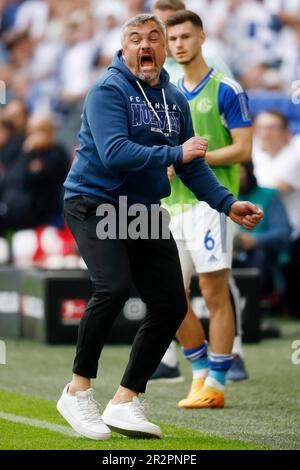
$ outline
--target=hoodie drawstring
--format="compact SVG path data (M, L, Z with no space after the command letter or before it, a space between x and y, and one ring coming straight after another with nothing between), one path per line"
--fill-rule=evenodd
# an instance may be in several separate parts
M139 81L135 80L138 85L148 105L153 112L158 121L159 123L160 121L159 116L153 107L146 94L143 88L139 82ZM169 130L170 134L172 132L171 125L170 117L168 112L167 105L164 88L162 88L162 92L165 110L167 118Z
M162 88L162 92L164 103L164 105L166 113L169 129L170 134L171 132L171 124L170 117L168 112L168 108L166 100L165 92L164 88Z

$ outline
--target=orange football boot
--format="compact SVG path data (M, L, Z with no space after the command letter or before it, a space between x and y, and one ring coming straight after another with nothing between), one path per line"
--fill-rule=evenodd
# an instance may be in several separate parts
M189 393L187 397L178 403L178 407L183 408L187 408L186 404L188 404L196 399L197 399L198 395L200 391L203 387L204 386L205 378L196 378L198 379L193 379Z
M224 397L224 392L209 386L203 386L200 390L191 396L186 399L179 402L178 405L181 408L198 408L196 409L203 408L220 408L224 407L225 398Z

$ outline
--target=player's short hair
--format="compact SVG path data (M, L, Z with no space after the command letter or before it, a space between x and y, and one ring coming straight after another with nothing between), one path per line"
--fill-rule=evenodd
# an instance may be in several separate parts
M183 1L179 0L158 0L154 3L153 8L153 10L158 9L156 10L164 11L171 10L175 12L181 10L185 10L185 4Z
M181 10L176 12L167 19L166 24L167 28L170 27L178 25L189 21L190 22L195 26L203 30L203 24L202 20L199 15L191 11L187 10Z
M121 37L121 44L123 45L127 31L130 26L136 26L145 24L149 22L153 22L156 23L159 29L166 38L166 27L164 23L156 16L152 14L144 13L135 16L126 21L124 25L122 26Z
M262 114L269 114L276 117L280 120L282 128L286 131L289 127L289 120L287 116L281 112L275 109L268 109L270 110L265 110L259 113L256 117L256 119Z

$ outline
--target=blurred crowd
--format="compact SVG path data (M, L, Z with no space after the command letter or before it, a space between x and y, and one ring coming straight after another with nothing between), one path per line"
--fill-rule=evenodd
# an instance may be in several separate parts
M92 81L110 63L113 53L120 45L120 27L127 18L142 11L150 11L155 0L0 0L0 75L7 85L8 95L24 99L31 111L41 113L56 112L64 117L76 104L80 103ZM185 0L186 7L198 13L203 19L207 36L205 48L210 54L219 56L224 60L247 89L263 88L267 89L290 90L291 83L299 78L300 70L300 0Z
M62 218L62 186L76 148L83 100L92 82L105 71L114 53L120 46L120 29L125 20L138 13L152 11L156 0L0 0L0 98L0 264L13 260L18 265L48 262L48 267L62 267L62 257L66 260L63 266L75 267L84 265L75 252L76 248ZM292 301L294 313L300 315L300 310L297 292L300 282L300 134L295 133L300 121L296 117L296 126L291 126L292 116L280 109L264 109L261 105L255 116L255 138L253 152L253 164L243 165L241 172L241 197L252 200L264 208L266 215L264 221L255 233L238 232L235 244L235 266L259 267L267 284L271 282L271 289L284 295L292 285L288 296ZM207 37L203 53L224 61L251 96L279 96L298 110L300 97L300 0L185 0L185 7L201 15Z

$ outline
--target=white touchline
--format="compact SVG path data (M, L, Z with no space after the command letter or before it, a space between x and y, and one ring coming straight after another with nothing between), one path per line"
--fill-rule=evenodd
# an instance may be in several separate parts
M0 412L0 418L14 423L23 424L39 428L43 428L52 431L61 433L68 436L81 438L81 436L71 429L66 426L57 424L51 423L47 421L39 420L2 412Z

